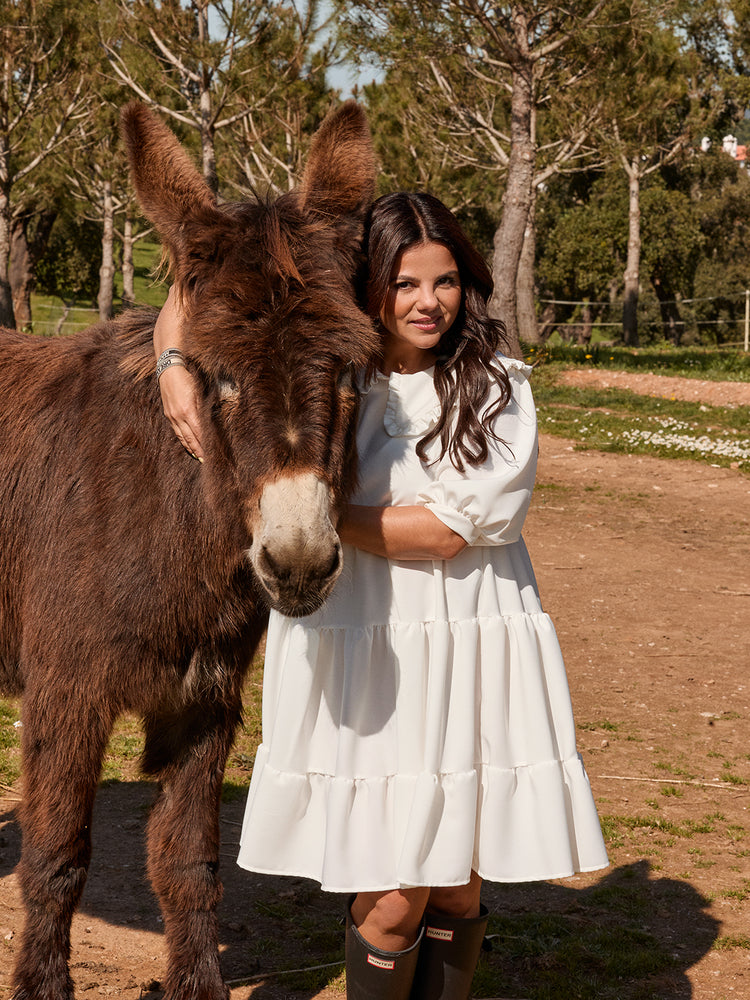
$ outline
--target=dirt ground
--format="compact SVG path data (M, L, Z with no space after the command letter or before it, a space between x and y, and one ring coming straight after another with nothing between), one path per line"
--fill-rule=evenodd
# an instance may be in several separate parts
M750 998L750 950L712 947L719 938L746 938L750 932L750 684L748 673L750 598L750 480L739 472L692 462L574 451L571 442L543 436L536 494L525 531L545 605L554 619L566 658L580 742L601 815L628 820L655 814L664 819L664 830L616 821L610 845L611 868L598 874L534 886L484 887L490 911L511 915L534 909L569 913L585 927L587 908L607 890L647 892L653 904L643 926L675 959L674 971L652 995L656 1000ZM71 965L78 996L154 996L165 962L158 910L144 880L142 839L151 787L135 782L109 785L100 792L94 826L95 854L81 909L74 921ZM323 896L307 883L248 875L233 864L243 805L239 798L224 805L222 821L225 894L220 911L223 964L235 1000L341 999L341 985L294 991L273 973L271 938L285 935L279 907L327 919L344 908L341 897ZM9 995L10 970L23 919L14 870L21 843L13 812L18 792L0 790L0 996ZM607 374L610 383L673 396L675 380L646 387L642 377ZM693 838L669 832L711 818ZM316 964L313 929L309 954L300 956L301 964ZM523 997L523 971L514 981L513 996Z
M622 388L648 395L720 406L750 405L750 382L713 381L657 375L651 372L633 372L616 370L575 368L561 373L560 382L581 387Z

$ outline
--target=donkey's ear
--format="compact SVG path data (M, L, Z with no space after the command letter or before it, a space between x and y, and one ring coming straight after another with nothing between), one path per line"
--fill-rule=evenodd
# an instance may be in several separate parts
M185 222L189 220L199 223L211 221L217 217L215 196L169 127L144 104L134 101L125 106L121 112L121 132L128 154L131 175L141 208L172 251L178 252L184 241L182 230Z
M305 207L332 216L352 215L363 216L373 199L375 187L375 156L368 124L364 111L354 100L350 100L328 115L313 137L300 189Z

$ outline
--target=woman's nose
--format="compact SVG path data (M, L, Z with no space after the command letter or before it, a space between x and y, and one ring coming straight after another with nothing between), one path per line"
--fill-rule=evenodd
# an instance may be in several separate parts
M434 287L431 285L420 285L418 301L418 306L423 309L429 309L434 308L437 302L437 297Z

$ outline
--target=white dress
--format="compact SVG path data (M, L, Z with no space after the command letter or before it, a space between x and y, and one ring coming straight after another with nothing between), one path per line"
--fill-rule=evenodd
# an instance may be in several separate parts
M345 546L343 572L327 604L310 617L290 620L272 612L267 639L263 699L263 739L256 756L243 827L238 864L252 871L309 877L336 892L466 884L473 868L486 880L510 882L556 878L607 866L607 857L588 780L577 746L567 679L554 627L542 609L521 529L533 489L537 452L536 415L525 365L505 358L514 396L493 425L502 443L490 441L490 457L482 467L459 474L446 456L431 466L419 462L415 445L440 414L431 371L376 377L363 391L357 437L361 472L355 502L367 505L423 504L468 542L454 560L392 561Z

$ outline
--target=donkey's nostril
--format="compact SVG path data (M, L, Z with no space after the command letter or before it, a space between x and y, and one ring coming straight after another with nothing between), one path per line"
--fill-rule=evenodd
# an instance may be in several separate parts
M281 567L270 553L268 548L264 545L261 550L261 565L270 574L279 579L284 575Z
M342 551L341 546L338 542L335 546L333 557L325 573L323 579L335 576L338 572L341 566L342 556Z

